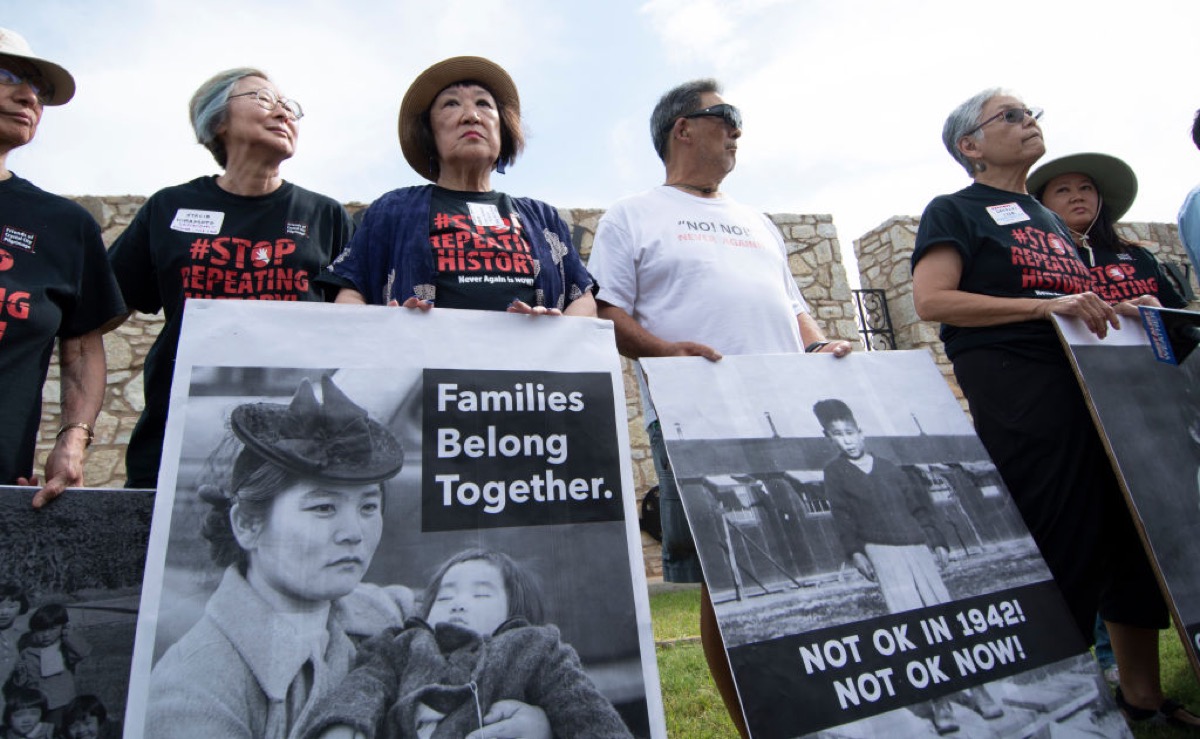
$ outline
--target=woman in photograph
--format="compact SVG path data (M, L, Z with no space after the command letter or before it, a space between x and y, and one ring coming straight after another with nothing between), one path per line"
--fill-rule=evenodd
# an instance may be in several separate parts
M538 314L595 316L594 283L573 246L569 230L553 206L528 198L516 198L492 189L491 175L512 165L524 147L519 96L511 77L497 64L479 57L454 57L431 66L416 78L404 96L399 116L399 135L403 154L414 171L435 184L395 189L372 203L347 251L335 261L324 278L341 288L336 302L380 305L397 304L426 310L434 306Z
M1188 303L1179 293L1152 252L1146 248L1123 239L1116 233L1115 224L1132 206L1138 190L1137 178L1130 166L1118 158L1098 153L1082 153L1059 158L1043 164L1030 174L1027 185L1030 193L1061 218L1068 228L1077 249L1093 275L1093 290L1111 305L1142 296L1152 296L1167 308L1183 308Z
M913 256L913 299L920 318L941 322L941 337L978 432L1062 592L1080 635L1090 644L1096 611L1107 621L1119 664L1124 648L1137 640L1135 634L1168 626L1167 610L1075 376L1052 323L1053 314L1080 319L1098 337L1119 326L1117 312L1135 317L1137 304L1157 302L1141 295L1112 307L1093 291L1092 275L1061 221L1027 192L1027 174L1045 150L1037 111L1006 90L988 89L965 101L948 116L943 129L943 144L974 181L968 188L933 199L921 218ZM1122 699L1130 720L1162 714L1166 720L1192 724L1196 717L1162 695L1156 673L1120 664Z
M166 321L145 362L145 407L132 434L126 453L126 487L149 488L156 486L183 309L186 298L217 298L292 301L322 301L325 294L314 280L341 250L352 232L352 222L342 206L334 200L281 179L281 163L295 155L303 110L299 103L284 96L266 73L249 67L222 71L201 85L190 100L189 113L197 140L209 150L223 172L164 189L150 197L111 248L108 256L129 309L151 314L163 311Z
M200 497L210 507L201 527L215 565L226 568L221 583L209 599L199 622L165 652L152 671L146 735L169 738L280 738L290 736L317 700L342 682L354 660L351 595L380 600L382 596L362 592L361 582L382 534L383 483L395 477L404 462L401 446L392 433L349 399L326 376L319 403L309 380L302 381L290 404L246 403L235 408L230 417L232 437L210 459L214 479L200 488ZM403 621L398 608L392 603L391 626Z
M527 714L518 734L523 737L579 737L623 739L631 736L620 716L587 676L574 649L562 641L558 628L544 622L541 591L531 574L504 553L470 548L455 555L441 565L425 590L421 618L408 619L403 629L390 629L362 647L358 664L341 686L318 706L313 729L303 735L311 739L347 739L370 736L407 738L488 736L487 725L504 716Z

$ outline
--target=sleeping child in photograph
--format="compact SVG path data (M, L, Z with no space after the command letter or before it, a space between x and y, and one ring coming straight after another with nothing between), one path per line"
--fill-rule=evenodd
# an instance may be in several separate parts
M459 739L503 720L529 722L520 734L545 737L631 737L619 715L586 675L573 648L563 642L556 626L544 624L540 592L533 578L505 554L476 549L460 552L441 566L426 588L421 617L409 619L402 628L389 629L360 647L356 665L341 686L315 707L312 722L302 736L312 739L355 737L397 739Z
M80 636L72 632L66 607L55 602L38 607L29 617L29 631L21 636L19 659L11 679L14 684L39 689L47 697L50 720L56 721L65 706L76 697L75 671L77 666L91 652L91 646Z
M936 512L930 494L919 486L895 463L868 451L865 437L848 405L837 398L818 401L812 409L826 436L838 448L839 456L824 467L824 485L838 537L850 562L868 580L878 585L889 614L945 603L952 600L940 573L949 563L947 542L936 524ZM965 701L986 719L998 719L1004 712L982 685L963 693ZM949 697L931 700L933 725L940 735L958 730Z

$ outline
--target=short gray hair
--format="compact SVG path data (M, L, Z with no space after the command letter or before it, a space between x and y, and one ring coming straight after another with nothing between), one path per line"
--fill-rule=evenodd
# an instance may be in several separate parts
M223 142L219 139L217 131L225 121L229 96L237 82L247 77L255 76L270 81L269 76L261 70L246 67L226 70L215 75L205 82L196 90L189 103L190 118L198 142L207 148L221 167L225 168L227 164L227 153Z
M976 173L972 162L958 148L957 143L979 125L983 109L988 101L1000 95L1011 94L1011 92L1003 88L995 87L981 91L956 107L947 118L943 126L942 139L948 152L968 173L973 178ZM969 134L977 141L984 138L984 131L980 129Z
M651 134L654 147L661 160L665 163L670 130L676 119L701 108L701 96L706 93L721 93L720 84L713 78L704 78L683 83L664 94L654 108L650 121Z

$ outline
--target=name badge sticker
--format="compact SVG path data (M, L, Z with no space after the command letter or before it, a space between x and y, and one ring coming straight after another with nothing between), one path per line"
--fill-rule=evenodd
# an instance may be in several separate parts
M471 217L476 226L501 227L505 225L497 207L493 204L467 202Z
M224 212L180 208L177 212L171 224L170 229L186 233L196 233L212 235L218 234L223 223Z
M987 212L997 225L1003 226L1030 220L1030 216L1015 202L1005 204L990 206L986 208Z

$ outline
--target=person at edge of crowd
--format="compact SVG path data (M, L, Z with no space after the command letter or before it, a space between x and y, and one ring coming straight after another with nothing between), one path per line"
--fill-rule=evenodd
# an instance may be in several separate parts
M48 603L33 611L29 619L29 631L21 637L19 660L10 680L14 684L38 689L46 696L48 709L46 720L56 725L64 708L77 694L75 674L79 664L91 653L92 647L79 633L73 633L67 608L60 603Z
M1093 291L1091 273L1059 218L1026 192L1027 173L1046 150L1036 111L1006 89L992 88L976 94L953 110L943 126L943 144L975 182L955 193L934 198L922 215L912 259L914 304L920 318L942 323L941 337L978 432L1061 591L1083 641L1090 644L1097 611L1106 621L1118 659L1135 635L1166 627L1169 616L1080 388L1050 319L1055 314L1077 318L1099 337L1120 326L1117 314L1136 316L1136 305L1158 302L1146 295L1111 306ZM1121 695L1125 704L1172 722L1191 724L1192 714L1150 689L1157 681L1126 676L1122 665L1122 686L1139 686ZM1126 709L1130 720L1142 715Z
M1178 214L1177 219L1180 239L1190 258L1193 270L1200 270L1200 185L1197 185L1186 197ZM1200 150L1200 110L1196 110L1191 132L1192 140L1196 147Z
M551 736L626 739L632 737L617 711L587 676L574 649L563 641L556 625L546 623L542 591L532 573L503 552L468 548L453 555L438 568L425 590L419 618L410 618L402 628L392 628L361 646L355 667L339 687L316 707L313 726L301 734L306 739L334 739L462 737L478 739L488 735L487 725L497 716L512 710L516 699L543 709Z
M109 719L107 709L97 696L90 694L81 694L69 703L64 710L60 721L59 739L116 739L120 734L119 721Z
M1097 153L1078 153L1043 163L1028 176L1027 190L1044 205L1060 217L1067 226L1078 252L1091 271L1094 291L1111 306L1144 295L1154 296L1165 308L1184 308L1187 303L1152 252L1143 246L1121 239L1114 226L1133 204L1138 188L1137 177L1127 163L1113 156Z
M322 279L338 286L337 303L396 305L426 310L434 306L557 315L595 316L594 284L572 243L569 229L552 206L530 198L515 198L492 188L491 175L512 165L524 147L518 90L508 73L494 62L479 57L463 56L440 61L419 74L405 93L399 113L399 138L405 159L416 172L434 184L401 188L385 194L370 205L347 251L332 264Z
M588 265L601 288L597 296L600 317L614 321L618 350L627 357L700 356L715 362L724 354L822 352L841 357L852 351L849 341L828 341L810 314L790 272L783 237L766 216L731 199L719 187L735 166L737 145L743 131L739 109L723 101L717 81L702 78L681 85L662 95L649 120L654 148L665 166L665 184L617 202L600 219ZM664 580L674 582L702 582L700 564L667 456L661 429L639 371L643 409L661 493ZM748 735L707 588L702 585L700 628L706 660L729 713L742 736ZM728 244L688 225L698 223L720 224L738 228L737 244Z
M45 106L65 105L75 94L75 80L65 68L35 55L26 40L14 31L0 28L0 296L6 296L0 315L0 375L4 386L0 401L0 484L38 486L31 503L38 509L70 487L84 485L84 462L101 406L107 378L102 334L122 323L126 310L106 260L99 226L84 208L65 198L45 192L8 169L8 154L34 140ZM62 422L40 478L34 474L35 452L41 415L42 392L56 340L59 351Z
M864 578L878 585L889 614L951 602L952 598L940 574L949 564L949 548L944 535L937 526L935 505L927 490L920 489L896 463L871 452L853 412L843 400L830 398L818 401L812 409L827 439L834 443L840 455L824 466L824 484L839 541L848 560ZM985 685L981 684L961 693L964 702L988 721L1002 718L1004 710L993 698ZM931 722L939 735L959 731L950 695L930 700Z
M1127 163L1113 156L1097 153L1081 153L1055 159L1036 168L1026 180L1029 192L1063 220L1092 274L1094 291L1111 306L1140 295L1152 296L1168 308L1183 308L1187 304L1150 250L1118 237L1114 224L1129 210L1139 189L1135 173ZM1094 630L1097 658L1107 680L1116 683L1117 700L1125 714L1135 721L1149 720L1161 715L1200 728L1200 721L1176 702L1163 697L1159 659L1159 630L1125 626L1125 639L1111 640L1103 618L1098 618ZM1159 709L1130 705L1127 695L1151 696L1149 705Z
M109 258L129 309L147 313L164 312L166 323L147 356L145 368L145 407L132 433L126 453L126 487L151 488L156 486L184 304L188 298L320 301L326 296L314 278L341 252L353 229L351 219L339 202L281 179L280 165L295 154L303 110L299 103L284 96L266 73L249 67L222 71L203 83L190 99L189 114L198 141L208 149L224 172L163 189L150 197L111 248Z

